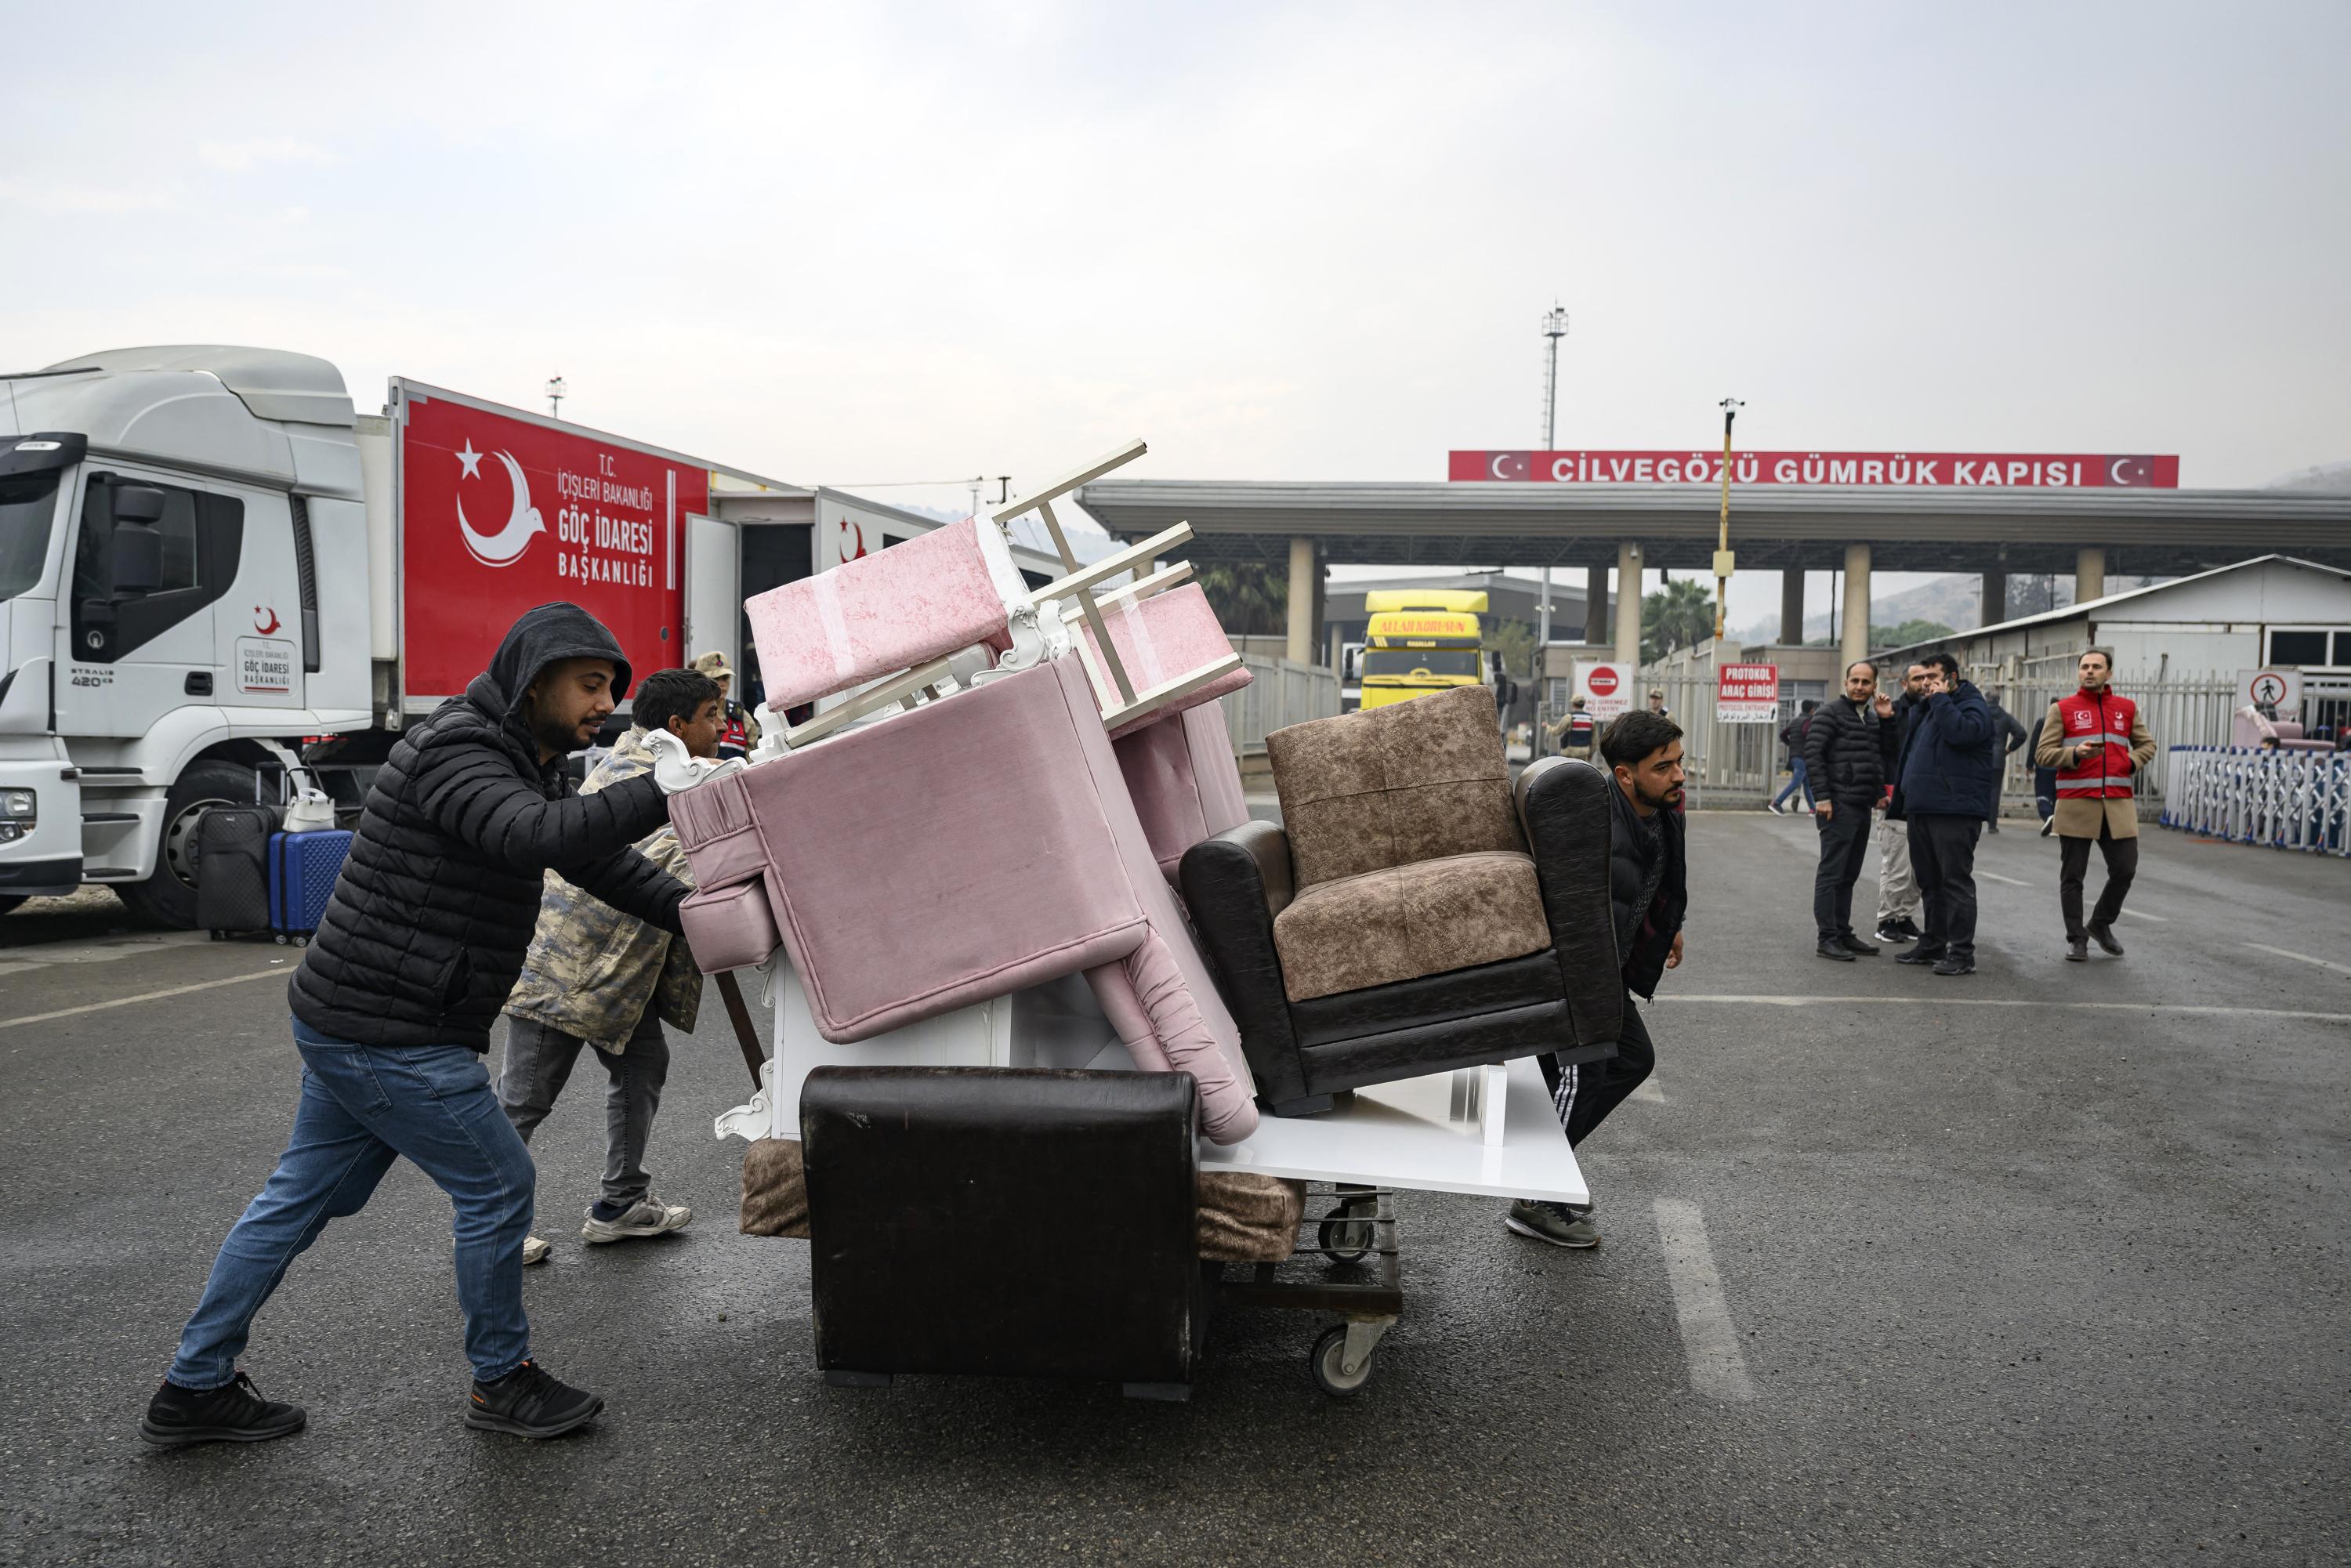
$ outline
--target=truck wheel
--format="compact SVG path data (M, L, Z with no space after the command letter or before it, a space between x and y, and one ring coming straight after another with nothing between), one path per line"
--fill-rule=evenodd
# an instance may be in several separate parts
M154 872L141 883L117 885L118 894L135 917L152 925L176 929L194 929L197 925L196 896L197 866L195 830L203 812L215 805L249 804L256 799L257 773L250 768L213 758L193 763L170 789Z

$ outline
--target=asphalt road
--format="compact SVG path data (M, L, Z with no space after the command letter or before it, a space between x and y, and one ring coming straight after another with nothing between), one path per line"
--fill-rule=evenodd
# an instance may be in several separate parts
M310 1406L309 1430L273 1445L151 1452L134 1428L225 1229L266 1175L291 1118L297 1070L281 1005L287 949L101 936L101 915L0 919L0 1331L15 1352L0 1411L0 1562L99 1563L2324 1563L2351 1560L2351 865L2149 833L2124 959L2060 963L2054 846L2014 828L1987 845L1980 973L1945 980L1876 960L1833 966L1810 953L1811 828L1800 820L1696 816L1690 955L1652 1010L1660 1096L1633 1099L1584 1149L1605 1244L1567 1255L1506 1235L1492 1200L1405 1197L1407 1311L1356 1400L1329 1400L1304 1375L1312 1319L1261 1312L1222 1318L1189 1406L1128 1404L1108 1388L919 1378L885 1391L829 1390L811 1366L803 1245L733 1232L740 1146L710 1138L709 1115L744 1098L742 1066L716 1012L678 1055L653 1154L663 1195L698 1211L680 1238L585 1252L575 1229L600 1165L601 1084L585 1069L538 1138L542 1226L557 1250L528 1281L538 1354L608 1398L609 1415L580 1437L540 1445L467 1431L444 1200L406 1166L295 1266L245 1362L265 1391Z

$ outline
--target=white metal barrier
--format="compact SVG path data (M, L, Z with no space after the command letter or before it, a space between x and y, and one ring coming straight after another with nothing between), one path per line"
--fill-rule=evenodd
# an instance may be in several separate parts
M1240 658L1254 678L1247 687L1220 700L1229 736L1238 756L1263 752L1265 737L1270 731L1311 719L1337 716L1340 710L1338 676L1332 668L1245 653Z
M2351 753L2287 752L2207 747L2175 747L2169 752L2171 789L2160 818L2161 825L2228 841L2351 857Z

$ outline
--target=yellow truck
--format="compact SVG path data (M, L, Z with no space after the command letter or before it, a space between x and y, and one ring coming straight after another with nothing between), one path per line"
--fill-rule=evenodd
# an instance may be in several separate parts
M1483 649L1479 617L1489 611L1489 596L1480 591L1399 590L1366 591L1367 638L1361 657L1361 706L1365 709L1395 704L1422 695L1490 681L1489 660Z

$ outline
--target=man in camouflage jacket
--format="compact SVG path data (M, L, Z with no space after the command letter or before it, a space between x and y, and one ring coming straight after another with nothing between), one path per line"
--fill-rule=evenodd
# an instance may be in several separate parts
M551 1109L583 1047L592 1050L608 1073L606 1165L599 1199L590 1209L581 1234L590 1245L660 1234L686 1225L692 1210L655 1198L643 1161L670 1059L662 1023L690 1032L695 1026L703 979L684 940L614 908L550 872L522 973L504 1009L510 1022L497 1097L517 1131L526 1141ZM677 735L695 758L716 757L724 704L715 681L693 670L658 671L640 683L632 701L635 726L590 774L580 791L588 795L653 769L650 733L658 727ZM638 853L690 887L693 877L674 830L664 826L636 843ZM526 1264L545 1260L549 1245L535 1235L525 1245Z

